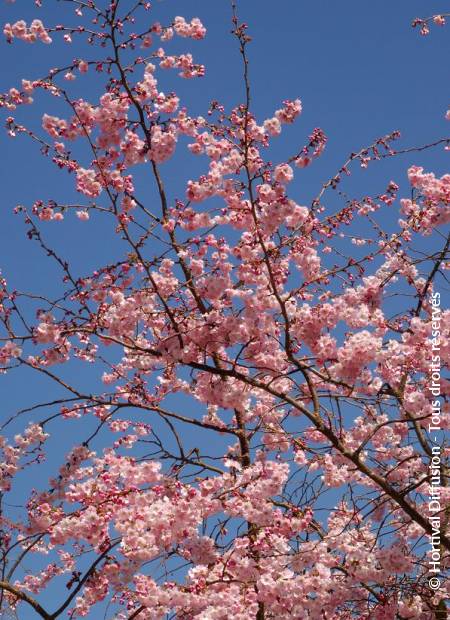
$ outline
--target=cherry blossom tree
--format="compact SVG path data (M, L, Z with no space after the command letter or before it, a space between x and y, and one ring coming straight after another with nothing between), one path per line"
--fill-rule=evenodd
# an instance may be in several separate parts
M67 0L68 26L21 21L3 26L10 43L50 44L55 37L86 39L86 57L72 59L38 78L21 80L0 98L10 136L31 141L80 194L76 205L46 198L15 209L46 261L53 261L61 273L58 294L16 290L14 283L1 279L1 367L6 374L34 373L46 380L48 398L2 419L0 484L2 497L0 608L5 617L54 619L64 617L147 619L423 619L447 618L448 583L430 588L428 577L445 573L450 551L447 431L450 384L441 373L450 361L450 312L442 305L449 259L450 175L439 177L420 166L421 151L429 147L443 153L449 140L399 149L396 131L353 153L308 205L289 191L289 183L322 155L327 139L321 128L311 129L303 147L272 163L267 149L302 113L301 99L286 100L264 121L253 114L248 30L231 1L232 34L242 59L243 102L228 110L216 100L202 116L192 116L175 92L163 93L158 85L161 73L172 69L174 89L180 78L192 79L194 89L205 70L188 50L207 34L201 19L178 16L165 25L158 21L158 6L144 0ZM116 260L86 274L75 274L68 260L46 242L46 230L76 218L89 228L96 217L121 240ZM393 180L377 194L352 197L341 189L341 181L356 168L406 152L416 153L417 165L407 169L410 189L402 192ZM163 166L178 151L204 165L203 174L187 180L184 196L175 195ZM48 464L51 440L75 425L84 434L58 465ZM35 99L46 102L41 131L18 121ZM71 92L94 72L98 73L98 99L87 101ZM40 467L44 473L26 489L26 503L18 510L13 499ZM442 15L415 20L423 34L446 21ZM428 505L433 479L439 474L438 510L430 516ZM141 178L154 187L156 199L150 201L140 192ZM186 53L172 54L172 38L186 38ZM97 390L85 389L79 367L91 376ZM440 556L440 571L432 572L432 550ZM331 210L328 196L339 196L340 208Z

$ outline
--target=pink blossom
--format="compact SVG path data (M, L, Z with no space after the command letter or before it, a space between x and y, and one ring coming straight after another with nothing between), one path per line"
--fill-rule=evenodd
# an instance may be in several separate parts
M81 221L85 221L89 220L89 212L86 210L78 210L76 214L77 214L77 216Z
M275 117L282 123L291 124L302 111L302 105L300 99L296 99L295 101L288 100L284 101L284 107L280 109L275 112Z
M276 166L274 172L274 177L277 182L284 183L288 183L292 181L294 177L293 171L290 165L286 163Z

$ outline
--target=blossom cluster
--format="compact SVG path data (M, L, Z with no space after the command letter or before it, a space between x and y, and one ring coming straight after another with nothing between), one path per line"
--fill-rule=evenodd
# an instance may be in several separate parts
M139 1L135 7L69 0L81 25L46 27L38 20L5 25L6 39L51 43L49 33L69 44L75 36L85 37L90 51L39 78L22 80L0 98L9 115L48 94L52 95L38 131L7 116L9 136L29 136L76 190L75 204L45 197L15 209L25 220L28 236L64 273L49 285L50 292L20 292L0 279L1 373L32 373L44 382L45 401L27 406L5 421L1 445L0 488L8 497L0 519L7 605L38 610L48 593L58 591L59 609L73 617L96 617L101 603L117 606L116 619L173 617L206 620L279 618L389 620L432 620L440 615L450 590L447 582L435 593L426 588L427 552L424 541L434 527L424 515L430 483L429 456L435 452L428 428L438 409L440 429L450 430L450 382L439 372L450 364L450 310L434 308L429 299L448 268L448 243L441 239L450 219L449 178L410 164L404 186L392 180L361 197L352 198L343 183L354 167L393 155L395 132L352 154L311 200L301 182L326 148L327 138L321 128L306 129L305 146L281 156L276 139L296 122L303 132L301 99L287 99L260 115L255 113L249 84L247 47L251 41L233 3L232 23L243 63L245 102L228 107L214 100L204 116L191 113L179 91L162 90L162 71L174 68L182 78L203 77L205 69L183 45L203 40L206 30L200 19L177 16L164 25L147 17L158 7ZM71 213L95 233L98 248L117 251L115 258L82 275L47 241L46 228L72 226ZM41 474L23 494L23 469L39 466ZM449 534L442 525L442 566L448 567ZM439 498L443 513L450 501L449 489L444 484ZM438 405L429 386L435 375L440 375ZM442 441L440 460L447 465L450 450ZM75 93L95 73L92 90ZM38 568L31 574L24 569L30 557ZM182 156L195 160L185 167L178 164ZM31 415L41 421L22 427ZM176 169L177 192L170 180Z

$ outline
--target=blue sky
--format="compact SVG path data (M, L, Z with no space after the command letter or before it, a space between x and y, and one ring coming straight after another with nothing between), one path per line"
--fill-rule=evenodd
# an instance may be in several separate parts
M271 156L277 161L298 151L314 127L321 127L329 137L325 154L309 169L298 173L290 195L301 204L307 204L353 151L371 143L376 138L398 129L403 134L399 148L425 144L449 134L444 116L449 102L447 58L450 50L448 28L433 27L429 37L422 37L410 26L412 18L445 11L445 3L431 0L380 1L290 0L240 0L239 18L247 23L253 40L249 47L250 73L253 92L253 110L259 121L271 116L285 98L302 98L304 112L293 127L288 127L274 144ZM50 292L59 288L60 275L56 267L42 257L36 245L26 239L24 222L11 212L18 203L30 207L36 199L78 200L71 177L59 172L40 155L36 146L22 137L13 140L1 135L3 157L1 170L2 222L0 229L0 267L12 286ZM172 49L192 51L196 60L206 65L206 76L201 80L180 80L172 73L160 73L163 90L176 90L192 114L204 114L211 99L217 99L228 108L242 101L241 64L235 40L230 36L231 16L229 0L169 0L154 3L153 18L167 24L174 15L199 16L209 31L206 40L199 42L177 41ZM50 243L73 262L75 275L81 275L114 258L124 249L99 216L84 224L69 215L64 223L43 225L42 230ZM0 91L19 85L22 78L37 79L46 69L76 57L95 58L95 48L86 52L75 37L73 46L58 42L51 46L0 41L2 64ZM344 185L352 196L383 192L391 178L401 186L401 195L408 195L407 167L415 163L443 175L447 158L441 147L430 152L417 153L373 164L367 171L357 169ZM38 381L30 373L0 377L0 391L4 394L2 415L9 417L17 408L31 405L48 395L48 384ZM64 22L77 23L74 17L67 18L67 3L44 0L43 10L37 10L32 0L19 0L14 4L0 4L1 22L39 17L48 25ZM187 155L182 147L174 159L161 167L171 197L182 196L185 182L205 169L205 162ZM18 110L17 119L39 127L42 112L65 116L57 100L38 101L35 106ZM74 84L83 98L97 100L104 78L92 72ZM70 422L60 442L69 445L78 432ZM82 381L91 381L85 370L78 369ZM153 196L149 189L146 196L150 202Z

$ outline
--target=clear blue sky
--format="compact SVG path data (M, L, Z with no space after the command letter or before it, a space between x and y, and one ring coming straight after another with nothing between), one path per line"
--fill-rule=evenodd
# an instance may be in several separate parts
M446 28L433 27L430 36L423 38L410 26L412 18L446 11L448 3L431 0L381 0L374 2L355 0L276 0L240 0L239 17L249 24L249 33L253 38L249 51L254 111L260 121L272 115L283 99L301 97L305 110L294 126L286 129L273 147L273 159L280 159L299 150L314 127L321 127L329 137L325 154L314 166L297 175L291 196L303 205L319 192L321 184L336 172L349 153L396 129L401 130L403 147L428 143L449 134L449 123L443 119L449 102L448 71L450 25ZM72 178L60 172L39 155L37 147L22 136L12 141L3 134L2 139L0 263L4 276L15 287L51 291L58 288L58 270L40 255L37 246L26 239L23 221L11 212L18 203L30 206L37 199L77 200ZM175 41L175 48L193 52L196 60L206 65L206 76L201 80L178 80L173 72L162 74L163 91L176 90L192 114L205 114L209 101L216 98L229 108L242 100L241 64L235 40L229 35L231 14L229 0L170 0L154 3L154 18L166 24L174 15L199 16L209 31L205 42ZM50 243L73 260L75 275L85 274L123 252L113 234L105 230L101 218L94 217L87 225L68 215L66 223L43 225L43 231ZM81 49L75 36L73 46L62 43L54 35L55 45L0 42L2 64L0 91L20 84L21 78L36 79L48 68L76 57L95 58L95 50ZM367 172L358 170L344 185L352 196L382 192L390 179L400 184L402 196L408 193L406 169L416 163L443 175L446 156L440 149L374 164ZM48 385L20 375L0 378L3 417L49 396ZM14 4L0 4L1 22L39 17L48 25L65 22L78 23L74 17L67 20L67 3L44 0L44 8L38 11L32 0L20 0ZM182 195L185 182L205 168L181 149L175 159L161 167L171 197ZM43 112L65 116L57 101L39 103L17 112L17 120L29 119L37 127ZM105 78L92 72L74 85L84 98L96 97ZM57 438L64 450L79 434L71 424L66 436ZM91 380L80 367L81 379L89 384Z

